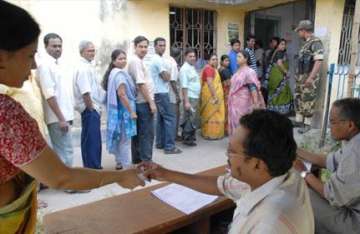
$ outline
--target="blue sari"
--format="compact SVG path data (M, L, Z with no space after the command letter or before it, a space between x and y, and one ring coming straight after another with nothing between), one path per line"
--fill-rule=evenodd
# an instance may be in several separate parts
M109 76L107 94L107 126L106 143L109 153L115 153L118 145L122 138L130 139L137 134L136 125L136 120L131 118L131 114L121 102L117 94L117 91L122 84L125 85L126 92L129 103L132 111L136 111L136 87L134 81L126 71L118 68L114 68L111 72Z

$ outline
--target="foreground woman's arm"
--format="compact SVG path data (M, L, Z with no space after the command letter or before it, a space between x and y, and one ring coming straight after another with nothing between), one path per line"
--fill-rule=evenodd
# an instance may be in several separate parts
M68 168L49 147L46 147L36 159L25 165L20 167L24 172L33 177L38 181L52 188L61 189L86 190L95 188L112 183L118 183L120 186L131 189L139 185L144 185L144 182L137 177L137 169L132 169L117 171L96 170L84 168Z

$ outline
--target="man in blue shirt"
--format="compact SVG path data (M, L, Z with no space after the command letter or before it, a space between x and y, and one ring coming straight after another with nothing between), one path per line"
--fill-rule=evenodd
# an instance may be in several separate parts
M169 83L171 79L168 69L167 64L163 57L166 47L166 43L165 39L160 37L155 39L154 44L155 50L155 54L151 60L150 67L150 73L153 80L155 89L154 90L155 102L158 110L157 114L156 129L156 147L159 149L164 149L164 154L178 154L182 152L180 149L176 148L175 143L176 114L172 108L170 101L169 92Z
M237 55L239 52L241 48L241 44L240 40L236 39L232 39L230 42L232 48L228 55L230 60L230 70L232 74L236 73L237 69L238 71Z

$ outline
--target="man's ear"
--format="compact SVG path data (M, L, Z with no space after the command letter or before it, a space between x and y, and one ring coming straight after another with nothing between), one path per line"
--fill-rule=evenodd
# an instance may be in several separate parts
M359 130L356 125L353 121L349 121L349 131L352 132L358 132Z
M266 164L263 160L256 158L254 158L255 162L254 163L254 169L259 170L263 170L267 171L268 169L268 168Z

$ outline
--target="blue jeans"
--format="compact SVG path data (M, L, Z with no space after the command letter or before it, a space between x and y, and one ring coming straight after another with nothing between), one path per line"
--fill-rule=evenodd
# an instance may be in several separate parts
M131 143L132 151L132 160L134 164L138 163L142 161L152 161L152 156L154 137L154 116L151 112L150 107L148 103L137 103L136 106L136 112L138 117L137 120L137 135L132 138L132 145Z
M63 132L60 128L59 123L54 123L48 124L49 135L51 140L52 146L53 149L63 162L65 164L70 167L72 167L73 163L73 150L72 141L71 126L71 122L67 122L69 123L69 128L68 132Z
M81 136L81 150L83 163L84 167L88 168L97 169L101 169L101 155L102 151L101 132L101 127L100 114L95 110L92 111L86 108L81 114L82 127Z
M170 102L169 95L168 93L159 93L155 95L155 100L157 107L158 113L157 111L156 132L156 146L159 148L163 148L166 150L173 150L175 147L175 142L176 120L176 114L174 111Z

